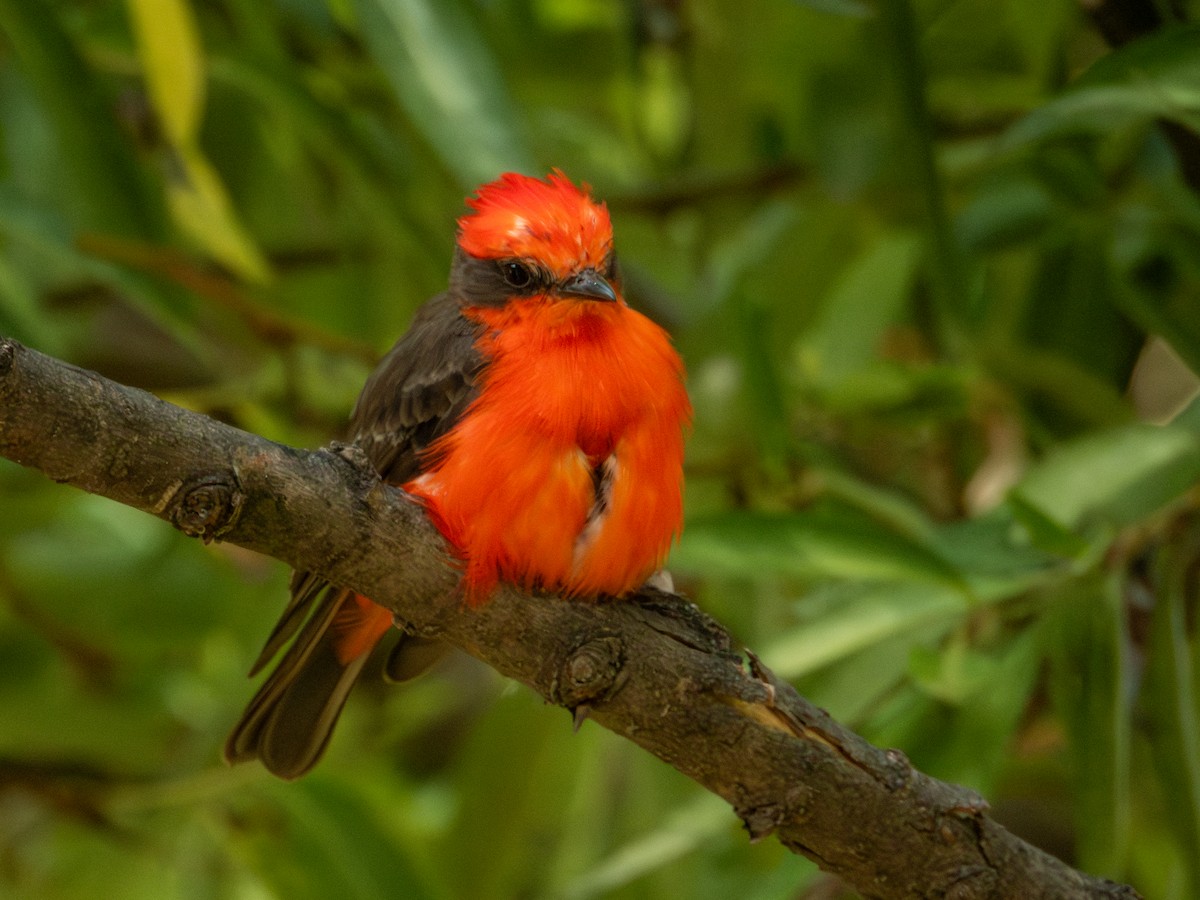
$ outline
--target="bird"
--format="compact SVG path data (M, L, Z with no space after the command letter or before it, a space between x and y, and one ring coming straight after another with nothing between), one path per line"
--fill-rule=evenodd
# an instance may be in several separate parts
M683 363L665 329L628 305L623 295L608 207L556 169L543 178L508 172L475 190L459 220L447 290L420 306L407 330L369 376L350 417L349 436L383 480L406 491L424 507L461 572L462 602L478 608L502 582L576 601L630 595L660 570L683 525L683 459L692 416ZM290 781L307 773L321 758L351 688L374 647L394 628L392 612L354 591L329 583L317 573L297 571L291 578L291 600L250 671L252 678L284 651L232 730L223 752L229 764L257 759L273 774ZM396 679L408 678L440 653L404 635L384 669Z

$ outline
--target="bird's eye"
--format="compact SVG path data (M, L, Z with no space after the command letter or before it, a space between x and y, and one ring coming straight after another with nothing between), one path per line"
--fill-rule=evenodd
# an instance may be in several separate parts
M512 288L521 289L528 287L534 280L534 274L528 265L516 261L510 261L502 264L502 274L507 284Z

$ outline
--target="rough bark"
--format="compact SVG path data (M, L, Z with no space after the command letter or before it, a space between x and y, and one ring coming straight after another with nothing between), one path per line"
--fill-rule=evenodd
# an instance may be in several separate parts
M414 631L444 639L530 687L544 697L633 741L728 801L756 840L771 834L873 898L1031 898L1138 897L1131 888L1084 875L1014 836L989 818L982 797L915 771L900 751L877 749L807 702L748 653L745 660L724 628L679 596L651 591L630 602L591 605L503 588L481 609L466 609L455 596L456 573L437 532L404 493L380 483L350 449L302 451L275 444L0 338L0 454L60 481L157 515L192 537L230 542L323 574L386 605Z

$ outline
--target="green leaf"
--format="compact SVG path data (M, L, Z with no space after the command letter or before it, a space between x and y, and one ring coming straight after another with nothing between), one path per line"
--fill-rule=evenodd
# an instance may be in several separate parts
M63 345L54 329L41 317L33 287L20 271L6 259L0 256L0 334L18 339L50 355L62 355ZM0 223L0 234L4 230Z
M1062 570L1064 559L1038 545L1036 538L1029 533L1011 504L1005 503L983 516L946 524L937 529L930 542L931 549L956 570L968 586L972 596L983 602L992 602L1013 596L1055 576ZM1074 551L1076 546L1073 542L1069 548Z
M281 117L292 131L295 141L340 175L356 208L362 209L370 222L389 229L383 239L389 242L411 239L411 232L418 227L400 189L400 183L408 161L400 149L400 141L381 142L352 108L313 95L303 80L303 73L257 63L240 57L214 57L208 69L215 89L231 89Z
M1054 219L1055 211L1053 199L1045 185L1023 173L996 178L982 186L956 218L955 227L965 247L975 252L987 251L1036 239Z
M880 485L837 469L823 468L814 471L825 493L902 535L924 544L936 537L938 530L929 516L914 499L894 488Z
M248 281L261 284L270 279L269 266L251 237L242 226L220 176L198 149L194 147L177 147L174 156L178 168L168 177L167 189L171 212L179 228L216 261Z
M730 233L712 247L707 256L709 270L706 274L699 303L702 311L720 305L735 293L748 274L780 250L781 243L798 219L795 203L789 200L773 199L757 207Z
M854 373L876 357L879 341L900 315L908 298L923 246L919 236L907 231L887 232L847 264L846 269L826 300L822 313L801 339L799 353L801 370L819 383L835 383Z
M608 896L612 892L712 842L714 838L728 831L731 815L728 804L713 795L701 794L676 810L654 830L618 848L590 869L569 882L562 894L568 900L584 900L588 898Z
M640 129L647 144L661 160L678 158L690 135L692 105L686 69L686 63L677 49L666 45L649 43L642 50L640 56L637 112Z
M970 786L990 796L1006 762L1006 750L1039 678L1041 651L1039 636L1033 629L1022 631L995 647L972 647L964 628L957 633L940 655L924 651L914 654L912 670L917 684L935 702L915 707L924 711L893 724L898 730L883 736L888 744L898 740L910 750L921 768L938 772L940 776Z
M1066 527L1073 528L1092 520L1117 528L1130 524L1156 511L1200 480L1200 437L1182 427L1134 425L1102 431L1055 448L1022 479L1017 489L1021 497Z
M1083 557L1091 547L1089 542L1048 515L1036 505L1027 501L1018 488L1010 491L1005 504L1008 510L1012 513L1015 523L1023 529L1023 533L1032 547L1058 557Z
M1182 359L1193 373L1200 372L1200 313L1195 302L1193 282L1185 281L1172 291L1140 282L1135 273L1140 265L1152 266L1161 260L1154 259L1153 255L1161 251L1156 244L1151 246L1149 259L1138 258L1131 271L1126 272L1124 280L1114 284L1113 301L1116 306L1147 333L1162 338ZM1195 251L1193 246L1184 246L1179 253L1189 267L1194 261Z
M193 366L207 354L192 329L194 323L183 319L186 308L177 295L138 275L96 258L77 246L67 223L57 216L53 206L37 203L19 194L0 189L0 237L4 242L4 250L16 276L29 283L29 287L39 299L37 311L43 334L37 338L37 348L47 352L57 345L64 353L77 352L80 339L91 343L94 338L88 330L89 317L85 315L52 316L40 298L63 285L92 285L119 298L120 303L129 307L187 352L186 358L174 357L178 367Z
M126 0L133 26L144 80L166 139L166 190L170 210L177 226L214 260L249 282L261 284L269 279L269 265L241 224L221 177L200 148L199 131L203 114L206 76L204 54L188 0Z
M175 146L188 147L195 142L203 110L205 83L203 53L190 5L186 0L126 0L135 35L145 83L159 120L168 138Z
M58 7L43 0L0 0L0 29L8 38L7 44L20 61L54 129L57 139L57 149L65 164L64 178L69 181L69 207L80 210L81 226L130 234L149 233L156 219L146 184L134 161L99 84L53 11Z
M1200 23L1169 25L1102 56L1078 79L1077 84L1082 87L1125 82L1143 82L1149 85L1164 83L1200 87L1200 56L1196 52L1200 42Z
M580 752L579 743L597 739L586 726L578 735L572 734L567 714L547 715L544 705L524 689L516 689L491 704L486 715L474 721L471 735L462 749L455 780L461 795L455 823L441 845L440 865L446 869L454 897L515 896L540 883L548 874L545 860L555 855L568 805L564 802L576 784L579 767L588 754ZM487 854L462 854L462 847L489 847ZM493 814L503 809L504 829L495 830ZM537 840L543 853L531 854L526 851L530 841Z
M1197 393L1176 416L1171 424L1176 427L1185 428L1200 438L1200 393Z
M960 585L958 572L926 547L855 512L837 506L826 510L779 513L733 511L690 521L672 557L672 567L706 574L746 577L794 577L913 581L934 585Z
M771 664L782 664L775 671L793 673L797 689L840 721L857 728L911 681L912 657L916 651L934 653L948 634L960 627L964 617L970 615L971 606L949 602L941 609L939 600L905 585L886 586L841 584L817 587L795 604L800 624L768 646ZM800 638L811 630L818 643L827 638L835 640L836 658L826 657L823 645Z
M357 7L363 37L413 124L437 152L465 190L494 177L509 169L534 174L537 168L519 124L521 119L506 89L504 77L478 27L459 0L358 0Z
M1197 671L1200 652L1188 622L1190 611L1195 609L1196 565L1200 555L1200 530L1194 526L1164 551L1156 569L1155 602L1149 645L1149 665L1146 677L1146 704L1151 723L1152 746L1166 797L1166 814L1180 848L1190 884L1187 896L1200 895L1200 694L1200 675Z
M1128 856L1131 820L1130 755L1132 709L1129 688L1132 649L1125 631L1120 582L1107 574L1060 590L1046 631L1051 667L1050 691L1068 733L1076 800L1077 845L1084 870L1116 878L1124 877Z
M902 634L920 634L924 636L957 623L973 607L962 592L931 585L889 583L860 586L837 592L837 603L817 616L806 621L792 633L767 646L761 654L765 662L784 678L793 679L834 663L865 649Z
M970 645L965 634L961 630L951 636L945 644L937 649L920 647L914 648L909 661L909 670L914 682L923 690L943 703L961 706L984 689L999 683L1000 663L994 656L977 650Z
M1099 61L1060 97L1036 109L1008 131L1003 142L1004 147L1012 148L1038 141L1057 134L1073 132L1104 133L1116 129L1161 118L1176 121L1194 130L1200 130L1200 56L1195 50L1200 43L1200 25L1191 24L1174 28L1166 28L1110 53Z
M248 853L258 874L283 897L338 897L356 900L381 900L385 898L437 896L414 868L408 848L379 817L379 808L357 784L317 774L299 783L267 785L267 791L288 815L279 834L263 832L239 835L243 853Z

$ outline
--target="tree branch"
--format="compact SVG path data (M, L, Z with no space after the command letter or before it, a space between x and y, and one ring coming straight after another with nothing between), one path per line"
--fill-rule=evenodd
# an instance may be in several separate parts
M63 482L154 514L191 536L228 541L318 573L382 602L416 632L447 640L560 705L630 739L728 801L756 840L774 832L789 850L804 854L872 898L1031 898L1138 897L1133 889L1082 874L1012 835L987 817L981 797L917 772L900 751L877 749L815 708L750 655L747 667L724 628L678 596L648 590L631 603L591 604L525 594L505 586L481 609L466 609L456 596L456 573L438 533L404 493L381 483L351 447L307 452L272 443L0 338L0 454Z

